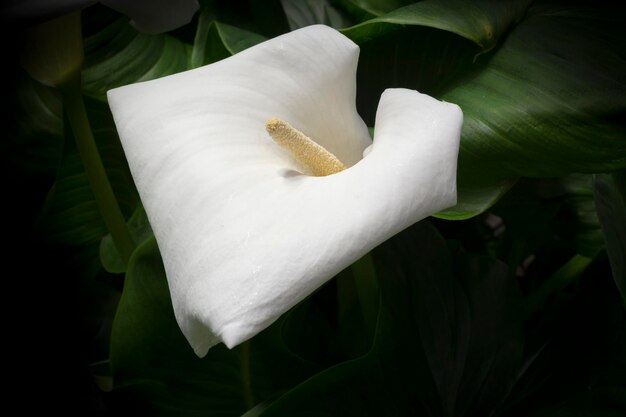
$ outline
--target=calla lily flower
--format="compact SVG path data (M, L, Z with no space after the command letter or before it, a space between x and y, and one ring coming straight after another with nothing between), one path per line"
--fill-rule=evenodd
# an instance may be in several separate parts
M274 38L222 61L189 71L108 91L108 98L123 146L162 255L177 321L197 355L203 357L211 346L221 342L231 348L254 336L340 271L395 234L431 214L456 204L456 170L462 115L459 107L411 90L390 88L383 93L377 110L374 143L355 107L358 46L334 29L317 24Z

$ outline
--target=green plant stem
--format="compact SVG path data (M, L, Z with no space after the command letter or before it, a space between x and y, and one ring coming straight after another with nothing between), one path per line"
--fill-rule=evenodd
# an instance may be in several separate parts
M369 336L373 336L377 325L379 304L379 291L377 277L373 259L370 252L354 263L351 268L353 273L356 290L368 331L372 334Z
M574 256L558 270L553 274L541 285L528 296L525 305L526 317L529 317L538 311L546 302L552 294L565 288L582 274L587 267L592 261L592 259L578 254Z
M252 408L255 404L254 397L252 391L251 385L250 364L250 341L246 341L240 345L240 350L239 354L240 362L240 369L243 397L245 405L248 410Z
M108 229L125 265L136 247L130 233L112 188L108 179L91 129L82 95L80 73L59 87L62 94L63 102L76 143L81 158L93 193L98 207L105 224Z

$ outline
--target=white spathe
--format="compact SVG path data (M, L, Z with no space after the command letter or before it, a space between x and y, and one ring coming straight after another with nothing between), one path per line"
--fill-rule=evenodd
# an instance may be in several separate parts
M307 27L273 39L217 63L186 72L109 91L108 98L130 167L163 257L175 314L181 329L198 356L204 356L212 345L223 342L230 348L254 336L344 268L393 235L433 213L456 204L456 170L462 115L459 107L407 89L391 89L384 92L379 103L374 143L363 158L363 151L373 143L355 107L358 46L333 29L320 25ZM323 178L300 175L297 164L266 133L264 123L273 116L286 121L337 156L349 169Z

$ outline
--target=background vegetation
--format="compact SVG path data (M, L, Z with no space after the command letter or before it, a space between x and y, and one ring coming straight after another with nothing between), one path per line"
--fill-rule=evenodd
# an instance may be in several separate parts
M16 370L10 385L31 400L19 402L22 409L76 411L83 415L270 416L623 416L626 412L626 273L624 262L626 251L626 41L623 9L596 1L506 1L304 0L205 1L191 23L165 35L138 34L123 16L99 4L82 10L85 63L82 73L82 90L93 132L117 199L139 246L127 266L120 260L98 210L72 136L59 92L34 81L17 64L16 53L8 47L6 94L7 136L2 140L5 222L8 226L4 265L7 366ZM317 22L337 27L360 46L357 108L370 127L381 91L390 87L409 87L461 105L465 118L459 162L459 204L398 234L342 273L253 340L231 351L218 345L202 361L195 356L175 323L159 253L132 181L105 98L108 89L193 68L223 59L263 40ZM5 27L3 36L11 44L20 28Z

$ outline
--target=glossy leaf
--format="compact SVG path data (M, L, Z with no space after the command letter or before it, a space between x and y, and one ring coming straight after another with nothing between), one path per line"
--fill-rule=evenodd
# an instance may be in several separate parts
M105 89L216 62L264 40L289 30L280 0L246 0L230 2L203 0L204 15L171 36L136 35L127 20L102 5L83 9L83 30L87 40L87 65L84 75L88 110L109 175L138 241L142 243L130 264L112 339L113 391L102 395L88 378L74 381L72 363L104 359L109 352L110 321L119 297L120 277L104 273L124 271L109 237L102 238L98 260L97 243L105 232L70 134L65 135L60 95L20 75L6 84L16 98L7 109L17 128L0 144L7 160L9 222L20 236L13 261L34 270L35 308L61 319L26 345L36 346L49 335L55 343L46 349L53 372L72 384L48 384L38 397L46 411L65 401L81 415L101 414L105 406L114 415L321 416L621 416L625 414L625 317L613 279L626 306L626 238L624 110L626 77L624 16L620 8L602 10L604 2L535 0L528 13L512 14L528 1L338 0L281 2L302 8L313 5L310 16L291 15L292 26L324 21L323 6L329 3L361 24L345 31L360 45L358 109L371 127L380 92L386 87L409 87L462 105L466 122L459 166L458 205L436 216L463 222L433 221L445 236L458 238L473 252L493 254L509 264L508 272L501 262L467 253L421 224L375 249L376 277L366 265L353 265L244 347L229 351L218 345L201 361L191 351L174 321L161 259L136 196L103 98ZM25 234L42 200L30 181L33 176L44 189L57 177L34 234ZM101 388L112 389L108 361L82 367L95 375ZM518 283L524 290L527 314L522 345ZM85 392L98 403L95 410L85 407ZM486 220L501 220L485 234Z
M242 51L263 41L266 40L263 36L232 26L214 21L212 13L208 8L201 14L199 19L193 47L190 59L190 67L194 68L213 63Z
M600 224L594 201L593 176L580 174L572 174L562 179L561 182L564 186L566 192L565 201L568 213L560 213L564 217L569 213L573 217L563 222L562 229L565 234L565 239L571 242L573 247L577 253L585 256L591 258L595 257L605 246Z
M83 79L83 89L85 94L100 100L105 100L106 91L115 87L153 79L186 70L188 62L188 52L183 43L174 37L167 35L152 35L140 34L130 26L127 18L120 18L101 30L84 39L85 55L85 65L82 73Z
M459 162L459 205L441 213L441 217L453 219L467 218L483 211L495 202L519 176L543 177L564 175L573 172L594 172L618 169L626 165L622 141L625 103L624 78L626 61L620 51L624 49L624 26L619 24L621 10L599 7L533 5L524 15L526 2L520 2L508 10L502 2L496 7L488 7L482 2L457 2L459 7L447 9L452 2L432 3L425 1L392 12L343 31L360 44L362 50L359 74L359 109L369 123L375 94L391 85L413 88L458 104L463 108L465 119ZM430 30L425 26L406 25L429 25L443 30ZM492 39L488 35L488 27L494 28ZM503 33L508 33L504 40L497 42ZM599 44L609 46L596 51ZM484 6L484 14L475 13ZM473 50L468 41L477 45ZM422 14L407 12L421 10ZM480 55L491 48L491 53Z
M365 41L388 31L397 29L397 25L411 25L435 28L454 33L471 41L480 47L483 52L490 50L497 44L499 37L513 26L522 18L530 2L529 0L497 1L485 0L481 1L455 0L438 1L434 0L424 0L396 10L377 18L362 23L348 29L344 33L358 43Z
M413 2L413 0L340 0L344 7L358 14L372 16L380 16L407 5Z
M536 7L529 12L528 16L509 36L504 44L477 75L443 95L444 99L458 103L464 110L465 119L460 158L459 176L467 183L474 183L474 176L479 179L485 175L501 178L524 176L558 176L573 172L588 172L609 170L625 166L626 161L622 143L624 124L617 115L624 112L624 71L626 64L623 55L618 54L618 46L625 38L617 17L603 10L569 10ZM596 43L605 43L615 48L594 52ZM467 187L460 186L460 200L462 205ZM464 207L460 206L449 211L463 213ZM589 241L587 248L578 249L590 255ZM482 170L485 174L477 174L475 170ZM585 211L593 216L589 208ZM587 59L594 54L594 60Z
M511 32L504 43L474 76L442 95L444 99L458 104L463 108L465 117L461 154L465 164L476 167L495 176L529 176L536 177L559 176L573 172L589 172L610 170L626 166L626 155L623 150L624 123L618 117L626 107L625 85L626 59L620 52L625 45L624 28L619 22L619 14L601 9L570 9L538 6L530 9L525 20ZM610 45L599 49L597 45Z
M361 45L358 79L358 107L367 122L371 124L377 94L389 87L408 87L439 97L453 85L457 85L470 74L477 70L476 56L495 46L501 36L523 17L528 1L511 2L512 7L488 7L488 2L439 2L423 1L394 11L381 17L344 30L345 34ZM470 161L466 163L462 153L459 160L458 193L458 205L437 215L440 217L457 220L471 217L484 211L509 189L515 180L515 176L483 172Z
M327 0L280 0L291 30L295 30L307 26L317 24L323 24L337 29L349 26L350 24L347 18Z
M440 218L450 220L465 220L481 214L492 206L508 191L515 185L516 180L504 178L500 179L494 178L487 175L470 175L464 168L462 162L459 165L459 174L457 180L457 204L453 207L437 213L433 216Z

